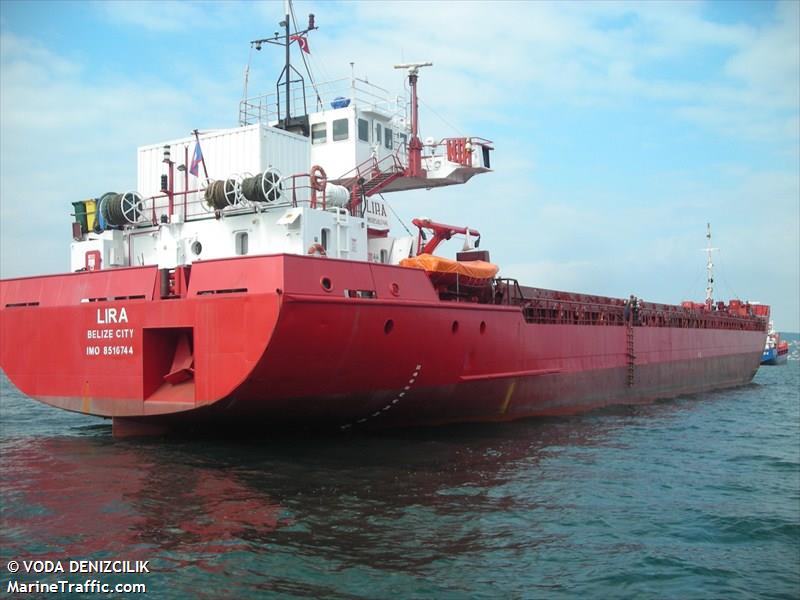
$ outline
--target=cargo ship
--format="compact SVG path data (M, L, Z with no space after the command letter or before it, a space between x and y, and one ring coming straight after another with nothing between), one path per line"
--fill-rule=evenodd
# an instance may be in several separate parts
M775 331L773 323L770 321L766 342L762 354L761 361L761 365L773 366L786 364L789 356L789 345L787 341L781 339L780 333Z
M714 301L709 250L709 284L705 302L673 305L530 287L499 273L475 228L416 218L405 236L391 233L384 194L462 184L491 170L493 143L482 137L420 138L417 86L423 63L396 65L407 73L408 101L356 77L309 87L291 63L291 54L308 50L308 37L317 27L311 14L306 28L295 26L287 8L282 32L250 43L253 50L271 44L285 49L286 63L273 93L248 97L246 83L236 128L196 131L185 137L138 148L137 191L108 192L75 202L69 273L0 280L0 367L25 395L63 409L113 419L113 435L143 435L190 427L250 427L277 430L293 427L348 431L467 422L506 421L526 417L570 414L610 405L637 403L744 384L751 380L759 366L769 314L767 305ZM464 249L451 259L435 254L443 240L464 238Z

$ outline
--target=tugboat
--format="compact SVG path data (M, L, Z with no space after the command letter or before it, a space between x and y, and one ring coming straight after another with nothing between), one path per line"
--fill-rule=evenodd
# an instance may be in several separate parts
M786 364L789 356L789 345L787 341L781 340L780 334L774 329L774 324L770 320L768 333L761 359L761 365L773 366Z
M290 61L292 45L307 51L307 36L317 28L312 14L304 30L293 26L287 9L282 34L250 42L255 50L272 43L285 49L286 63L272 94L242 98L238 128L209 130L139 148L137 191L107 192L74 203L69 274L0 280L0 365L14 384L28 396L60 408L113 419L114 436L150 434L188 426L329 429L343 431L570 414L612 404L635 403L748 383L759 365L770 307L738 301L714 302L710 285L705 303L660 304L524 286L510 276L499 277L477 229L420 218L413 221L417 234L392 235L384 194L462 184L491 170L492 142L482 137L420 139L417 88L424 62L395 65L406 71L410 94L408 103L357 77L309 87ZM442 241L464 236L464 249L452 260L434 254Z

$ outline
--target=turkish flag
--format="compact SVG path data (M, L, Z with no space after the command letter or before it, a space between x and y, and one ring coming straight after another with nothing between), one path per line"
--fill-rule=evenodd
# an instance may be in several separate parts
M310 54L310 52L307 38L301 35L291 35L290 38L291 41L296 41L303 52Z

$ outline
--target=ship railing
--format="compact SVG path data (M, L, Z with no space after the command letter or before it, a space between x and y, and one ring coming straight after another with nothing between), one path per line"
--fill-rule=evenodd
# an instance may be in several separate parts
M375 155L369 158L352 169L337 177L333 180L339 184L349 187L360 179L364 179L364 183L368 183L371 179L382 174L389 173L397 173L404 172L406 168L398 151L394 153L379 159Z
M427 143L423 144L423 149L422 160L429 159L446 158L448 161L466 166L473 166L473 155L480 147L489 150L494 150L494 143L490 140L476 136L470 137L455 137L443 138L437 141Z
M362 111L375 111L390 117L398 116L407 119L408 113L408 100L366 80L357 78L342 78L314 85L296 86L290 89L290 105L296 107L302 106L313 113L336 109L341 104L348 105L352 103ZM275 92L269 92L246 98L240 101L239 114L240 125L250 125L258 123L275 124L283 113L285 104L285 91L281 88Z
M527 300L519 284L517 279L509 278L494 278L494 291L495 289L494 300L494 304L518 305Z
M399 148L396 152L380 159L375 156L369 158L352 169L332 180L337 184L343 186L349 190L350 196L349 209L352 215L362 217L366 207L365 198L378 193L394 180L407 172Z
M528 299L520 304L526 321L530 323L555 324L598 325L625 325L623 308L614 304L600 304L561 300L560 301L550 300Z
M701 312L678 306L647 303L635 310L625 311L624 300L610 299L600 302L546 298L539 298L525 294L514 279L496 279L494 303L519 306L527 323L617 326L623 326L629 323L636 327L662 327L704 329L722 329L763 331L765 326L764 320L759 317L718 312Z
M280 181L281 196L272 202L253 202L244 197L239 190L243 178L237 175L226 180L236 182L236 186L230 185L234 190L229 196L230 202L221 208L215 208L206 201L206 186L172 192L171 198L167 192L144 198L143 220L131 227L144 227L155 226L162 222L169 222L177 218L184 221L194 221L217 218L223 215L265 211L274 208L282 208L304 206L314 209L332 210L341 206L333 206L329 200L326 186L317 181L312 184L312 176L308 173L299 173L283 177Z

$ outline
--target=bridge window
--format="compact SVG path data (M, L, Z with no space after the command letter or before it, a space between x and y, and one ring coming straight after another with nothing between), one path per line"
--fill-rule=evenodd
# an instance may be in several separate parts
M235 235L235 250L237 255L244 255L248 254L248 232L237 232Z
M375 143L380 144L382 140L382 128L381 124L376 122L375 125Z
M393 133L392 129L388 128L385 128L385 148L390 149L394 148L393 147Z
M369 142L369 125L367 120L358 118L358 139L365 142Z
M313 145L326 143L327 138L326 123L319 123L311 125L311 140Z
M337 119L332 122L332 137L333 141L338 141L345 140L348 138L349 130L348 126L349 122L346 118L344 119Z

